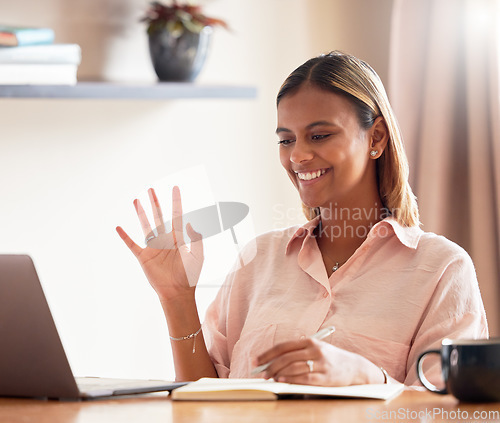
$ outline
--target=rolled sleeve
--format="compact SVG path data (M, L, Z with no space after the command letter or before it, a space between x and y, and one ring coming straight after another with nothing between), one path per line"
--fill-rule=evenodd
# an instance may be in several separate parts
M405 384L410 385L419 385L416 369L416 363L420 354L430 349L439 349L444 338L459 339L479 339L488 337L488 332L485 312L480 293L476 275L472 261L464 250L462 253L453 257L443 271L436 286L435 290L422 316L421 322L408 356ZM434 383L442 385L441 366L434 361L432 366L425 369L426 377Z

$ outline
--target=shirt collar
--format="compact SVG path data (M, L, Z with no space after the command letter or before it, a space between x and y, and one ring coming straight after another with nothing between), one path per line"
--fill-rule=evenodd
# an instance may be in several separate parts
M377 223L372 229L369 235L374 232L374 236L378 235L382 235L381 228L390 226L393 230L400 242L404 245L409 248L416 249L418 245L420 239L423 233L422 229L418 226L412 226L410 227L401 225L395 218L391 216Z
M309 221L302 226L298 228L292 236L287 245L286 249L285 254L289 254L293 244L300 242L301 246L304 242L304 240L312 235L315 229L318 225L320 220L320 216L318 216L313 219Z
M409 248L416 249L421 236L423 232L419 226L415 226L409 227L399 224L395 218L391 216L375 224L368 234L368 238L381 237L387 236L387 228L391 229L402 244ZM294 233L287 244L285 254L289 254L294 244L298 243L302 246L305 239L312 236L315 229L318 225L320 220L320 216L318 216L299 227Z

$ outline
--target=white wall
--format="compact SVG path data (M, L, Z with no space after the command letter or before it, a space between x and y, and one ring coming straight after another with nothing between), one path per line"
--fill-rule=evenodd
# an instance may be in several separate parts
M367 59L386 79L388 35L391 0L205 0L206 11L228 21L233 31L216 30L211 56L197 82L256 85L259 96L253 100L122 101L112 100L0 100L1 131L0 144L0 253L30 253L34 259L75 374L126 377L173 378L168 337L159 304L134 258L115 233L115 225L121 225L139 242L142 236L131 201L152 184L173 173L195 165L205 165L216 201L242 201L250 206L257 233L303 221L297 196L278 162L275 128L275 95L283 79L296 67L311 56L337 48ZM17 0L15 7L10 0L0 0L0 12L5 23L54 26L58 42L77 42L84 48L79 78L101 78L122 81L155 81L149 61L145 31L138 19L148 2L139 0ZM198 293L202 314L216 290L204 286ZM289 218L280 213L289 210Z

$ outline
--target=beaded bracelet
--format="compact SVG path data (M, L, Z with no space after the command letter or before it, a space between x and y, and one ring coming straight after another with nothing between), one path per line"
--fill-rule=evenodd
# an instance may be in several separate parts
M201 325L200 327L197 331L186 336L181 337L177 338L170 336L169 336L171 340L176 341L181 341L191 339L193 339L193 348L192 352L193 354L195 353L196 339L197 335L199 334L202 329Z

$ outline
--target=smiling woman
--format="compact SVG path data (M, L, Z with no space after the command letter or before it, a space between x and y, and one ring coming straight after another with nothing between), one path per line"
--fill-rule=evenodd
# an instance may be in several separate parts
M355 130L373 131L369 156L376 161L376 175L380 183L378 189L381 199L378 203L390 210L392 215L402 224L410 226L418 224L419 220L415 198L408 182L408 165L398 125L381 81L375 71L366 63L338 53L329 55L329 60L320 57L311 59L292 73L283 84L277 97L278 113L282 115L287 111L280 111L280 100L300 91L308 93L311 97L309 107L303 108L316 107L316 111L324 103L326 95L333 102L333 96L327 94L337 94L337 108L344 111L343 115L337 113L335 117L339 123L327 119L322 121L308 123L306 128L312 130L319 126L317 133L311 135L313 140L323 139L342 131L345 117L345 111L350 110L351 117L357 117ZM309 209L307 216L316 216L319 210L305 204ZM324 107L324 111L328 110L335 114L335 108ZM321 132L326 126L330 129L326 134ZM309 85L312 90L306 90L304 85ZM277 133L282 132L283 128L278 127Z
M278 105L278 135L284 139L280 140L280 158L292 181L297 188L304 204L315 211L331 209L331 203L339 207L350 208L359 207L364 208L383 207L377 188L375 159L381 155L388 140L385 124L381 118L368 131L360 127L355 109L350 101L343 96L325 91L309 83L301 86L284 98ZM377 133L377 142L371 132ZM377 153L371 156L370 151ZM375 141L368 142L369 138Z
M196 380L203 376L250 377L254 366L267 365L259 375L286 382L331 386L398 381L410 385L417 384L416 360L423 351L439 347L443 338L483 338L488 336L485 314L472 262L467 253L448 239L420 230L416 202L408 182L408 168L400 134L383 86L374 70L364 62L350 55L334 52L310 60L292 72L283 85L277 99L279 150L280 161L298 192L309 222L302 226L275 231L259 236L252 246L252 259L230 274L207 312L202 333L196 307L193 269L199 270L203 260L202 240L192 227L187 227L192 247L187 248L182 237L182 209L179 190L173 192L174 213L171 233L162 228L161 236L170 240L168 249L153 248L151 242L143 250L119 228L120 235L138 259L161 301L168 323L177 375L179 380ZM151 192L151 201L157 226L162 224L161 212L155 193ZM311 336L329 325L336 330L321 341ZM136 204L142 226L148 229L149 225L141 206ZM439 377L439 368L425 372L433 380Z

